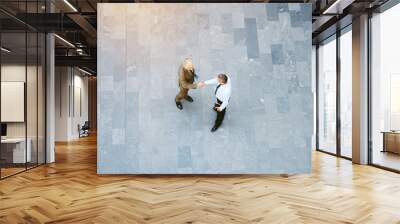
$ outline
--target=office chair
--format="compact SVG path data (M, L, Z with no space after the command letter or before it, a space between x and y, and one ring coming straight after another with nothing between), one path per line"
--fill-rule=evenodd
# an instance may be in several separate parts
M82 137L87 137L89 134L90 124L89 126L89 121L84 121L86 122L82 125L84 126L79 127L81 125L78 125L79 132L79 138Z

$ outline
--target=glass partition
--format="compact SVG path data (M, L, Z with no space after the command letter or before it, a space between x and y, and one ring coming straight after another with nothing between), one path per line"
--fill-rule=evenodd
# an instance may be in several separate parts
M0 149L1 151L1 162L2 160L1 172L2 178L26 170L26 162L30 162L31 156L31 152L26 140L27 127L26 122L26 76L27 72L26 61L27 56L26 47L26 32L17 32L15 33L2 33L1 36L1 80L1 104L0 108L1 112L1 126L2 132Z
M37 137L37 146L38 148L37 153L38 153L37 157L37 161L39 165L45 163L46 154L45 147L45 109L46 89L45 91L46 86L45 81L46 81L45 74L46 56L45 47L46 43L45 34L41 33L38 33L38 61L37 68L38 72L37 77L37 103L38 101L37 110L37 126L38 130Z
M384 12L373 16L371 20L372 57L371 90L371 119L372 123L371 128L371 137L372 143L371 162L376 165L396 170L400 170L400 65L399 61L400 43L400 34L397 29L400 18L400 3Z
M336 153L336 83L336 36L333 36L326 41L320 44L318 48L318 120L318 149L324 151L331 153Z
M38 41L38 34L35 32L30 32L30 30L27 34L27 75L26 73L27 81L27 85L26 89L27 93L26 103L27 123L27 144L28 142L27 150L30 151L30 159L27 164L27 168L33 167L37 165L38 153L37 154L38 145L38 141L37 137L38 131L38 106L38 100L37 102L38 94L37 82L38 78L38 47L37 49Z
M348 158L352 158L352 34L351 25L342 31L340 38L340 123L340 141L341 145L340 150L341 155Z
M0 103L1 138L0 151L0 178L4 178L36 166L45 163L45 64L46 57L45 46L46 43L45 34L26 24L10 16L0 12L0 44L1 48L0 67L0 88L1 92ZM5 7L18 13L43 13L44 1L14 1L12 2L1 2L0 7Z

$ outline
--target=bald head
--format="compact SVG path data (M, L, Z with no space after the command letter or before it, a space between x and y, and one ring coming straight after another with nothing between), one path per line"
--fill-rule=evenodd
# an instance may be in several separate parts
M192 59L188 58L186 59L185 59L182 65L184 69L188 70L192 70L194 69L194 65L193 64Z

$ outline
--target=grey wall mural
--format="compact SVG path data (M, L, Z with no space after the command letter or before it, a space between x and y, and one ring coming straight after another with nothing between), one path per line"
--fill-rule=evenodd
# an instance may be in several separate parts
M313 130L313 98L311 88L311 5L307 4L99 4L98 5L98 174L231 174L298 173L309 172L311 168L311 138ZM195 82L211 79L220 73L228 74L231 87L231 95L222 126L215 132L210 131L214 124L216 113L212 108L215 102L215 84L188 91L194 102L182 100L183 109L179 110L175 104L175 96L179 93L178 70L185 58L191 58L198 78Z

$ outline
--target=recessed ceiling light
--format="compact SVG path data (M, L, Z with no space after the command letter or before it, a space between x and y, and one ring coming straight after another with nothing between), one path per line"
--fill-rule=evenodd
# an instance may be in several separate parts
M74 46L73 44L62 37L56 34L53 35L68 45L74 48L75 48L75 44Z
M332 8L336 7L340 0L336 0L333 4L331 4L328 8L324 10L322 14L327 14Z
M85 70L78 67L78 71L79 70L84 73L90 76L92 76L92 73L89 72Z
M64 0L64 3L68 5L73 11L78 12L78 11L68 0Z
M1 51L3 51L7 53L10 53L12 51L4 47L1 47Z
M328 8L324 10L322 14L342 14L344 9L350 5L355 1L353 0L337 0L333 2Z

